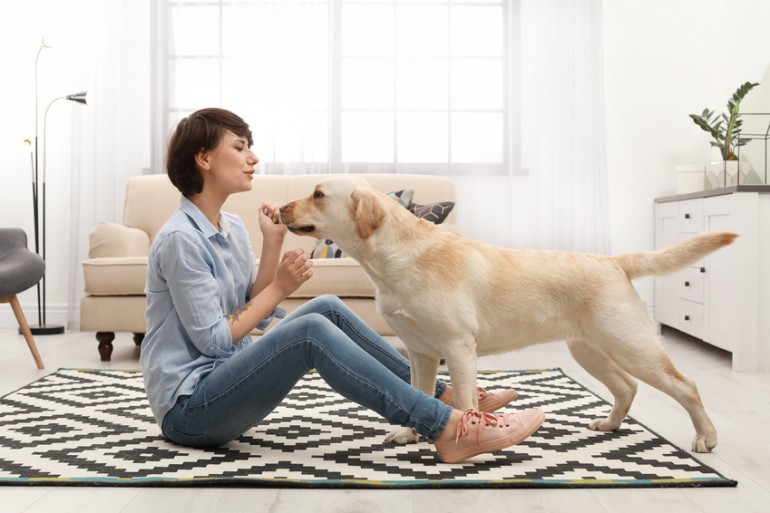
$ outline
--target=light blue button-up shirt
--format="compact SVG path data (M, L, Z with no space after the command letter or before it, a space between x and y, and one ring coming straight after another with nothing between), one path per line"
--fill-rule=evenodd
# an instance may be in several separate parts
M253 342L249 335L233 344L227 316L245 304L257 274L256 259L250 245L247 231L240 217L222 212L218 231L196 206L186 198L182 196L180 206L156 235L149 254L146 289L147 301L146 319L147 333L142 343L140 360L146 389L152 411L159 425L180 395L190 395L198 382L218 365ZM259 324L261 329L269 323L272 316ZM284 312L277 308L273 315L281 317Z

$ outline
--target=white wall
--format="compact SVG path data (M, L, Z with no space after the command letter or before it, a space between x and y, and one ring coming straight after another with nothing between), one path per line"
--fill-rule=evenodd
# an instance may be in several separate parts
M606 117L612 253L651 249L653 245L653 198L675 193L674 167L678 164L702 163L717 158L705 135L686 116L707 107L720 110L739 83L760 80L770 64L770 3L766 0L605 0L603 9L604 19ZM29 177L29 155L22 152L22 140L34 136L34 59L42 34L58 39L57 47L41 55L40 100L44 107L51 98L91 87L90 81L95 74L94 53L107 36L99 22L110 2L93 0L0 2L0 17L5 25L0 33L0 59L4 70L0 77L0 226L19 226L32 233L31 187ZM49 322L64 324L70 271L69 250L71 156L68 130L79 106L59 101L49 113L49 191L48 288ZM483 240L498 238L488 223L468 220L465 233ZM652 279L641 279L636 285L646 302L652 303ZM35 297L31 290L20 297L28 317L34 315ZM15 325L9 309L0 309L0 326Z
M718 151L709 146L708 136L689 119L688 114L699 113L706 107L722 112L728 99L741 82L761 80L770 62L770 1L758 0L605 0L604 5L604 27L607 146L611 223L611 244L613 253L651 249L654 241L653 198L675 193L675 165L680 164L699 164L718 159ZM645 278L635 283L645 302L653 304L652 278Z

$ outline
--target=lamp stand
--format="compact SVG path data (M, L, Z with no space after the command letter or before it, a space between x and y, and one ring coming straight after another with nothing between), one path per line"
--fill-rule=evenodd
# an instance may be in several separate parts
M39 196L40 181L38 173L39 165L38 142L38 123L39 119L38 110L38 63L41 51L46 48L51 48L44 37L35 59L35 128L34 149L33 196L35 245L35 251L46 261L46 143L46 122L49 109L56 101L64 99L78 103L87 104L85 92L54 98L47 106L43 120L43 163L42 196ZM38 312L38 324L28 326L33 335L48 335L64 333L64 325L51 325L46 322L46 272L38 283L37 288ZM42 201L38 202L39 197Z

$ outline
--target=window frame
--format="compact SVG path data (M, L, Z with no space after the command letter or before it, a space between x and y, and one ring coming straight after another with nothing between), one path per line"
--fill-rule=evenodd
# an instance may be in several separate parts
M342 160L342 112L351 112L355 109L344 109L342 103L342 64L344 57L342 47L342 11L345 0L328 0L329 26L330 91L327 115L329 125L327 162L270 161L264 170L268 174L287 174L306 167L327 168L329 172L342 172L350 170L360 173L396 173L400 172L453 175L482 174L492 175L509 174L526 175L527 171L521 168L521 137L519 85L521 71L519 63L520 44L517 28L520 22L519 0L503 0L488 5L500 5L502 10L502 47L500 56L502 71L502 105L500 109L452 109L451 100L446 109L399 109L396 100L393 108L381 111L393 113L394 125L393 160L386 162L350 162ZM171 108L173 59L193 59L197 56L179 56L171 54L171 8L175 6L219 6L219 47L217 52L200 57L217 59L220 72L218 88L219 104L222 105L222 64L225 58L222 51L222 30L223 10L229 5L243 5L251 2L240 0L164 0L152 3L152 47L156 49L152 59L152 103L153 139L151 150L153 163L157 169L164 169L165 144L173 128L170 119L191 113L195 109ZM403 162L397 160L398 142L396 135L399 113L433 111L446 113L448 117L447 162ZM501 162L452 162L452 114L466 112L497 112L502 116L501 139ZM373 0L367 4L375 5L388 4L398 8L396 0ZM447 7L464 3L446 0ZM485 5L484 2L468 1L468 5ZM396 51L392 57L397 65L399 57ZM451 68L451 63L457 56L447 55ZM310 0L308 4L319 4Z

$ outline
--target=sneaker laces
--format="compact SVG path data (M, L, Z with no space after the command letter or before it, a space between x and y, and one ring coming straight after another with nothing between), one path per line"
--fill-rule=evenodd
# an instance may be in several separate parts
M486 389L481 387L477 387L477 392L478 400L483 400L489 393Z
M467 436L471 430L470 425L480 424L480 428L489 427L496 427L504 425L508 425L508 420L509 414L496 414L481 412L477 410L469 409L464 412L458 424L455 442L461 437ZM477 430L477 436L480 431L481 430Z

